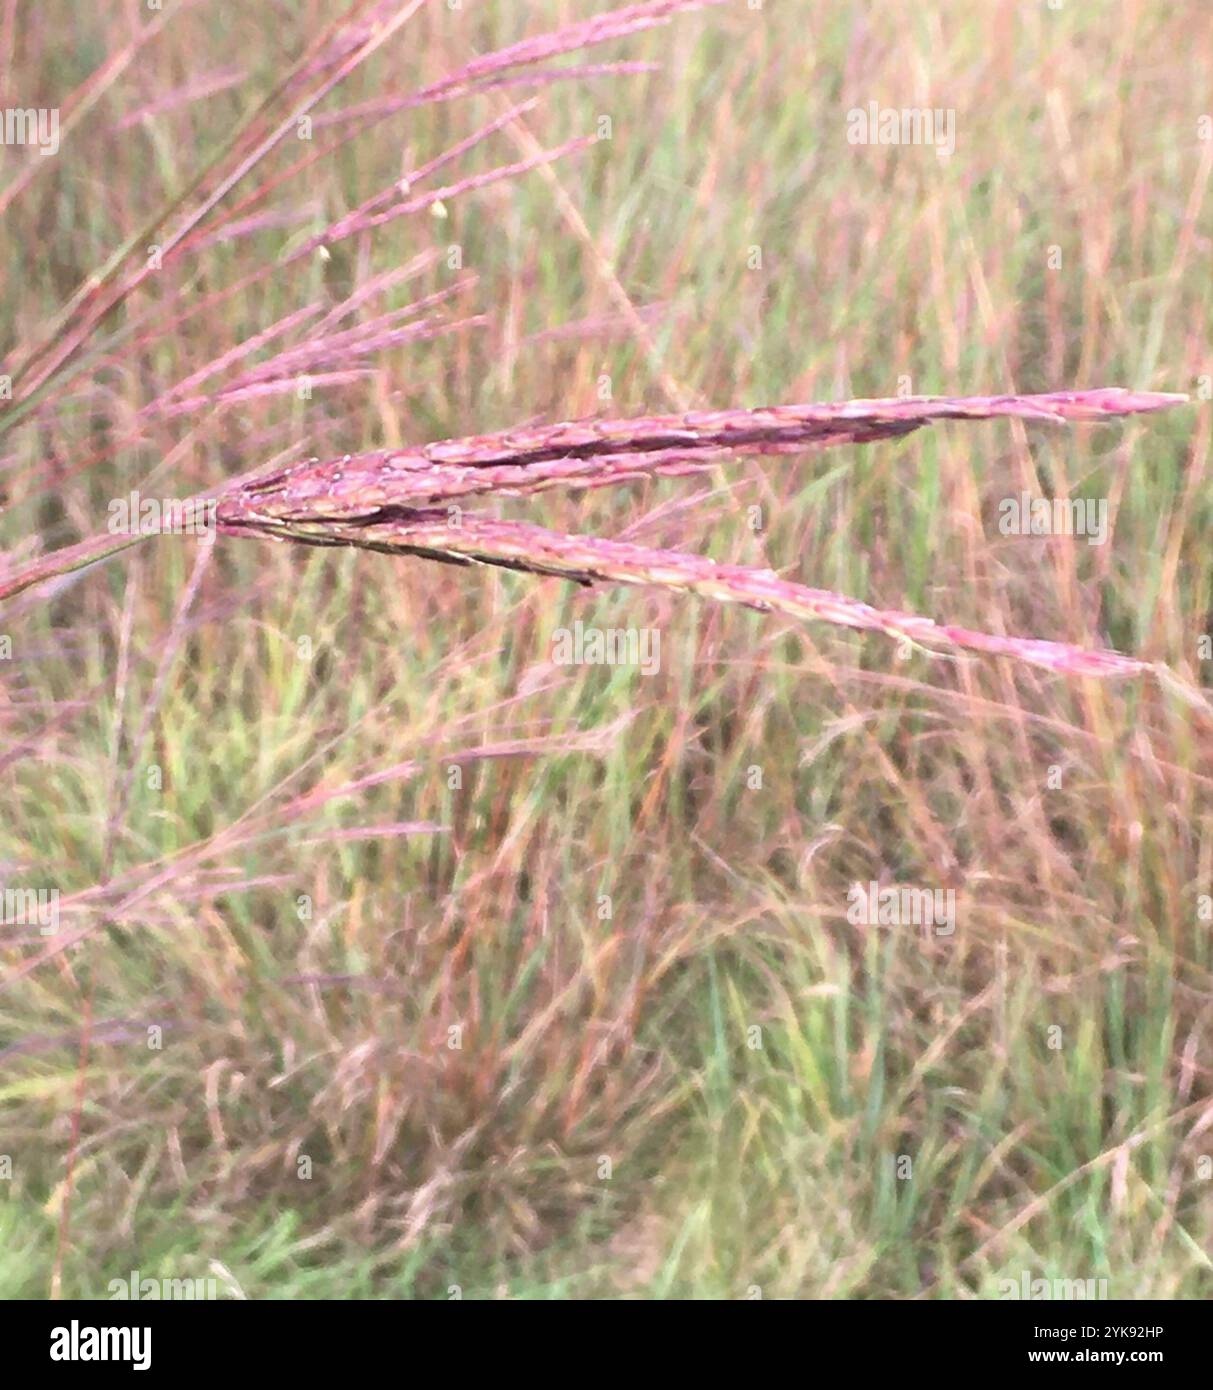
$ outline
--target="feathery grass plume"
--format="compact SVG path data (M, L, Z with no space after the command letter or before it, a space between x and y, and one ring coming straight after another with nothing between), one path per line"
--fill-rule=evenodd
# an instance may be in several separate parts
M426 0L386 0L375 6L356 0L349 11L328 26L214 156L147 223L110 254L104 265L80 283L39 341L18 348L7 363L12 379L12 405L0 415L0 436L8 432L46 402L53 384L62 385L81 366L82 350L104 322L161 268L206 244L217 224L246 212L286 175L266 179L222 216L218 208L295 133L299 122L411 22ZM726 0L644 0L526 39L484 55L383 110L359 118L335 143L343 143L394 112L490 91L519 69L667 24L679 15L724 4ZM596 141L588 135L482 175L475 175L369 218L359 209L285 259L288 265L329 240L425 210L437 202L531 170L589 147ZM593 74L593 65L539 73L540 82ZM499 126L492 123L456 148L466 151ZM293 170L320 157L335 146L328 146L291 165ZM154 240L160 251L155 261L145 257L145 247ZM25 182L18 178L0 197L9 199ZM281 273L281 265L267 267L265 274ZM273 117L274 108L283 106L285 114ZM646 71L644 66L632 65L628 71Z
M421 556L454 563L482 563L588 583L601 581L684 590L715 600L883 633L905 640L1006 656L1070 676L1129 676L1151 669L1148 663L1111 651L1088 650L1066 643L982 633L914 614L881 610L853 598L784 581L771 570L717 563L700 556L548 530L531 524L466 515L449 504L478 493L524 494L559 485L596 488L650 474L676 475L700 471L732 453L784 453L904 435L934 420L1008 417L1055 422L1093 420L1163 409L1186 400L1187 396L1105 389L1026 396L868 400L557 424L436 443L409 450L298 464L219 497L217 519L221 532Z

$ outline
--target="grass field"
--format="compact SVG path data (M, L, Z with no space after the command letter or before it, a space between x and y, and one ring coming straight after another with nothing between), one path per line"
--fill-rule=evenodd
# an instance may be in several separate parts
M1105 1281L1110 1298L1213 1296L1213 711L1153 679L1072 680L1000 660L946 659L865 635L665 595L342 550L164 537L0 604L0 886L58 891L57 930L0 922L0 1195L0 1297L105 1296L114 1278L213 1278L219 1297L998 1298L1023 1279ZM480 511L770 567L792 580L980 629L1117 648L1210 686L1213 339L1213 32L1203 0L1175 4L732 0L555 61L659 66L486 91L402 110L320 156L346 125L323 116L422 89L491 49L604 12L607 0L433 0L316 108L309 142L293 133L96 329L34 407L0 400L0 566L103 531L115 498L190 496L260 466L581 416L912 394L987 394L1115 385L1193 395L1190 406L1110 425L937 424L902 441L735 462L699 479L486 503ZM8 373L117 248L151 263L159 217L336 17L322 4L134 6L0 3L6 102L54 109L90 79L53 156L0 148L0 337ZM177 383L309 303L326 311L380 275L415 268L354 312L364 320L445 290L434 334L349 362L367 375L175 413L146 409ZM596 144L288 261L317 232L533 95L536 103L418 186L428 192L589 134ZM999 505L1023 494L1107 504L1108 540L1003 534ZM956 148L850 143L847 114L870 106L952 111ZM855 920L851 888L872 883L954 894L954 930ZM560 663L556 641L577 623L658 640L657 667Z

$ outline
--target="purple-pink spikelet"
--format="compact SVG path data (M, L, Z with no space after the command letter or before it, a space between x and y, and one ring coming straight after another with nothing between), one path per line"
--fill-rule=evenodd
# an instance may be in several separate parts
M305 462L245 484L218 499L219 528L230 534L271 536L316 545L345 545L461 563L483 563L586 582L602 581L686 590L713 599L891 635L906 641L1007 656L1069 676L1124 677L1149 669L1148 663L1110 651L1093 651L1062 643L978 632L918 615L877 609L850 597L787 582L768 570L719 564L699 556L550 531L533 525L464 514L459 502L478 494L520 495L556 486L598 487L649 475L681 475L708 469L733 453L780 454L899 436L939 419L1018 418L1043 422L1090 421L1168 408L1187 397L1108 389L1029 396L868 400L562 423L444 441L407 450Z

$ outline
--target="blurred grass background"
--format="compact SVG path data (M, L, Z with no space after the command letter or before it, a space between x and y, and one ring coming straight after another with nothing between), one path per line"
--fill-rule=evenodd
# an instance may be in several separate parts
M0 1294L45 1297L58 1259L63 1293L103 1298L110 1278L208 1276L250 1296L996 1297L1003 1278L1107 1279L1111 1297L1201 1298L1213 1294L1213 949L1200 897L1213 891L1213 745L1208 717L1145 684L1068 683L1026 668L902 655L889 642L656 596L371 556L221 541L211 555L165 540L10 603L0 615L4 883L60 888L61 935L1 926ZM661 62L661 71L552 85L519 127L470 152L452 178L611 124L589 153L351 240L152 339L109 353L5 444L0 542L10 555L95 533L115 496L182 496L274 458L336 454L577 415L912 393L979 394L1115 384L1195 393L1193 408L1110 427L939 426L900 443L732 465L714 481L501 504L507 514L774 567L807 583L974 627L1120 647L1208 684L1210 441L1213 35L1203 3L808 3L736 1L598 52ZM212 153L332 15L321 4L197 4L173 16L3 216L0 342L20 344ZM475 272L460 313L489 312L490 326L380 356L371 383L163 422L135 413L172 383L311 299L338 297L430 247L443 256L396 304ZM396 116L284 182L271 200L288 223L216 244L147 288L180 308L243 278L504 110L505 96L451 102ZM504 42L607 8L593 0L429 4L321 110L414 89ZM134 6L4 5L9 104L54 106L136 32ZM1000 535L997 502L1023 490L1110 499L1109 545ZM848 923L848 887L873 880L957 891L955 935ZM870 103L955 109L957 150L848 145L846 111ZM575 622L660 631L661 672L554 665L552 634ZM242 80L124 126L123 117L214 72Z

